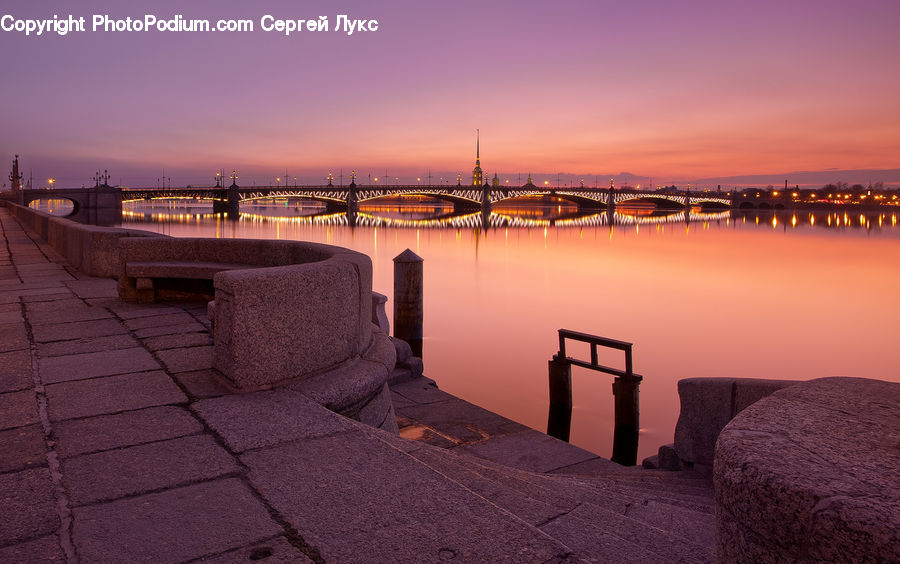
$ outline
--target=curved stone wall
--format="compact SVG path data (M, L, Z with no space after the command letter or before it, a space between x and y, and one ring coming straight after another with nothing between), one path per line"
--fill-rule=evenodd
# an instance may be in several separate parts
M743 410L723 429L716 445L714 472L717 525L717 562L738 562L826 561L835 562L900 562L900 384L857 378L826 378L800 383L778 391Z
M189 270L191 264L247 266L214 274L215 306L212 310L215 366L240 390L256 389L307 377L361 357L372 342L372 261L365 255L345 248L309 242L242 239L167 238L163 239L130 240L121 242L120 293L125 293L136 282L126 275L126 265L136 263L170 264L172 271Z

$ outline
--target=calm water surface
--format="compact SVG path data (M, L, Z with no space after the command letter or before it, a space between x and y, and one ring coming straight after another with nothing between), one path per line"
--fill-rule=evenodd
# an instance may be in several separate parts
M184 237L263 238L316 241L353 248L373 257L375 290L392 296L392 258L408 247L425 259L425 372L447 391L537 429L546 429L548 391L547 362L557 349L556 329L566 328L633 342L635 370L642 374L640 458L654 453L658 445L671 442L678 413L677 380L689 377L749 377L807 379L825 376L858 376L899 381L896 352L900 306L900 210L885 213L745 215L725 213L657 216L647 209L628 210L611 227L605 215L573 217L574 209L546 205L499 209L488 219L479 214L452 217L452 209L428 202L387 204L363 210L352 228L344 215L326 214L324 208L306 202L280 200L243 207L240 221L213 216L209 206L182 202L126 204L123 225ZM575 368L572 442L607 457L612 453L612 376ZM609 353L600 362L622 368L621 353ZM587 359L587 348L571 351Z

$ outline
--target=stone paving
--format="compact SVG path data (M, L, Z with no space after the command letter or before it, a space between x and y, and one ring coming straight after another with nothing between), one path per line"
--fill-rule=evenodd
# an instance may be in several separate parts
M213 371L205 304L130 304L116 298L116 281L85 277L25 230L0 206L0 348L0 562L234 562L263 560L269 562L538 562L682 560L711 561L712 491L706 482L622 469L595 455L552 439L438 390L425 378L397 385L391 391L405 439L331 413L301 392L282 389L230 396Z

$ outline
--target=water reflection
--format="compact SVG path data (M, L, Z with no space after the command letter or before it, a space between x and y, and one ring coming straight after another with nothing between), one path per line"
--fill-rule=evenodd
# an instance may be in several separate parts
M30 202L28 207L51 215L63 217L70 215L74 210L74 206L73 202L67 199L53 198L41 198Z
M491 211L456 211L453 206L439 201L412 204L372 205L361 206L359 212L352 214L342 211L331 211L323 203L284 198L243 203L239 221L247 222L274 223L427 229L494 229L517 228L575 228L609 226L632 226L688 223L696 223L705 228L712 226L758 226L783 231L816 228L847 230L880 231L896 232L900 210L856 213L823 211L765 211L729 210L711 211L698 208L690 210L664 210L641 207L616 207L611 219L608 212L580 212L576 206L542 205L497 208ZM161 203L127 202L123 214L124 220L130 222L204 222L215 216L210 205L200 201L173 201ZM58 208L71 211L71 203L66 200L41 200L42 210Z

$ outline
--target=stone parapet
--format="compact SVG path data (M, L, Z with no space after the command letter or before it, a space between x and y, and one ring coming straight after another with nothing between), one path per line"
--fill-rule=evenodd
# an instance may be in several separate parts
M742 378L690 378L678 381L678 391L680 399L680 412L675 431L674 447L680 460L691 465L697 470L703 472L711 472L712 468L716 441L721 431L732 418L750 405L780 389L798 383L793 380L773 380Z
M117 278L119 274L119 242L124 238L169 238L164 235L141 230L85 225L64 218L52 216L34 209L5 201L6 208L23 224L48 243L71 265L87 275L108 278Z
M714 476L717 521L716 556L720 562L899 562L900 550L900 384L857 378L822 378L779 390L742 411L721 431L716 448Z

